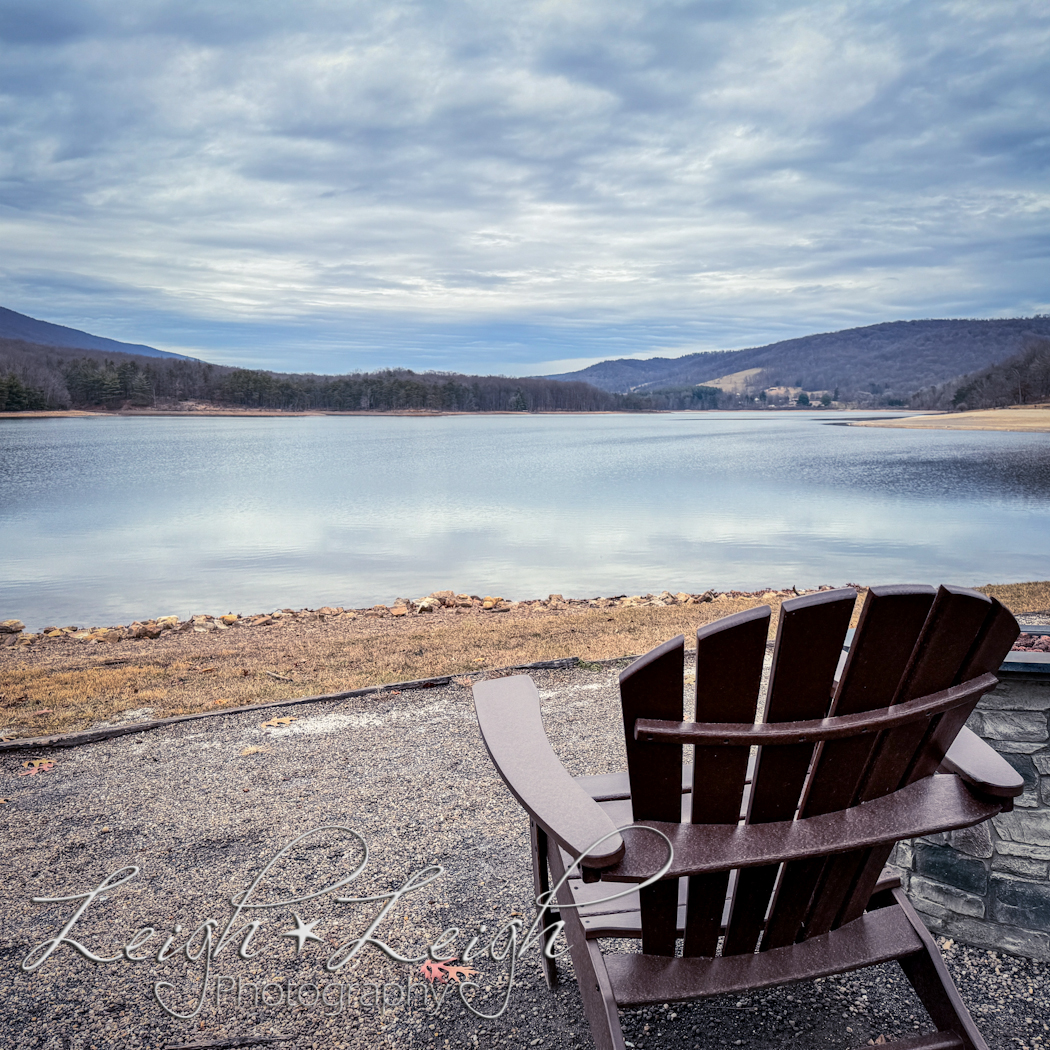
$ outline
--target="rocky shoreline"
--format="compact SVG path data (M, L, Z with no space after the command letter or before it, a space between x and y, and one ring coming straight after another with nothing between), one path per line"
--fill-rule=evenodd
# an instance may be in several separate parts
M167 632L204 634L228 630L265 627L280 621L354 620L359 618L420 616L447 613L458 614L469 613L482 614L575 611L594 609L685 606L702 604L725 598L757 598L780 601L806 592L792 588L785 590L768 589L751 592L735 590L723 592L710 590L700 593L668 592L589 598L566 598L559 594L551 594L545 599L514 601L498 596L487 596L449 591L437 591L418 599L396 598L388 605L354 608L326 606L315 609L283 609L247 616L231 613L221 615L197 614L184 619L171 615L115 626L48 626L36 633L26 631L25 624L15 618L0 622L0 646L27 646L53 642L112 643L128 640L155 639ZM824 585L815 590L831 590L830 586Z
M0 648L39 646L43 643L81 643L96 644L158 639L166 634L210 634L235 629L263 628L280 622L289 626L319 621L348 623L360 619L430 616L441 613L487 615L511 612L519 616L609 609L656 608L697 605L728 599L752 599L779 604L788 598L834 589L828 584L811 590L781 589L706 591L699 593L667 592L587 598L566 598L560 594L550 594L546 599L508 600L501 597L438 590L418 599L396 597L391 603L357 608L334 606L295 609L287 608L246 616L232 612L218 615L195 614L183 619L172 614L116 626L47 626L36 632L27 631L24 623L17 619L0 620ZM1050 637L1022 635L1014 645L1015 650L1043 652L1050 651ZM1041 623L1044 617L1020 614L1020 623ZM850 583L843 585L864 592L865 585Z

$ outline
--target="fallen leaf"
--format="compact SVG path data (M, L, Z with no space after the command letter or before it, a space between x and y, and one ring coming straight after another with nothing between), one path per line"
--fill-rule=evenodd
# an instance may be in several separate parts
M251 672L250 670L246 668L242 668L241 671L241 675L244 676L250 676Z
M421 973L430 982L446 983L450 980L458 984L465 978L475 975L477 971L469 967L450 965L455 962L455 958L451 958L443 962L427 959L420 968Z
M31 760L23 763L25 770L18 775L23 776L31 776L35 775L39 772L46 772L52 769L56 763L52 760Z
M485 662L485 658L479 657L480 658L475 658L472 662L476 664L482 664Z
M283 717L275 717L266 722L262 723L262 727L266 727L273 728L283 726L288 726L292 722L298 720L297 718L289 716L285 716Z

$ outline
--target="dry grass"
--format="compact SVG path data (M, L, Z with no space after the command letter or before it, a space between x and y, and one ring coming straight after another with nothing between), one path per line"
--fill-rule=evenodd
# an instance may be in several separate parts
M141 720L224 707L267 702L442 675L463 675L495 668L574 656L590 662L642 653L681 632L689 639L701 624L767 602L775 611L771 631L775 631L781 596L758 597L724 597L699 605L620 607L553 611L535 608L521 613L443 612L425 616L282 621L265 627L240 627L214 634L166 633L156 640L126 640L110 644L63 640L35 646L0 649L0 732L9 737L34 736L85 728L106 721ZM984 586L1016 613L1050 609L1050 582Z
M990 584L975 589L999 600L1016 615L1028 613L1044 613L1050 616L1050 582L1044 581L1010 584Z
M460 675L498 667L573 656L593 661L643 652L679 632L689 635L702 623L761 603L757 598L727 598L699 605L548 612L458 614L448 611L426 616L284 621L262 628L237 628L214 635L166 633L159 638L90 644L68 639L25 648L0 649L0 732L7 736L33 736L82 728L136 712L136 720L331 692L442 675Z

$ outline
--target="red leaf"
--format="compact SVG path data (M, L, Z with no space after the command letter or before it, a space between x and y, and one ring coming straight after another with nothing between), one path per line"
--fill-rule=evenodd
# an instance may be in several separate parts
M33 776L40 772L46 772L52 769L56 763L52 760L48 760L43 759L39 760L32 760L22 763L25 768L23 772L19 773L20 776Z
M446 983L450 980L459 984L463 979L475 975L477 971L469 967L450 965L455 962L455 958L448 959L443 962L427 959L420 968L424 977L431 982Z

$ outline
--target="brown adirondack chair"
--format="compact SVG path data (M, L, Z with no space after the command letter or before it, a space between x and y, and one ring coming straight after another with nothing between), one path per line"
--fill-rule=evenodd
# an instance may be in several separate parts
M602 1050L625 1047L616 1008L700 998L835 974L898 959L938 1031L899 1042L901 1049L987 1048L958 994L930 934L884 866L897 840L974 825L1011 807L1023 781L1001 757L963 726L975 705L997 682L994 674L1020 630L1004 606L972 590L890 585L869 590L847 656L842 651L857 593L849 589L806 595L783 603L764 708L757 707L770 613L767 606L724 618L697 631L696 722L683 721L683 637L677 637L637 660L620 675L628 773L573 779L555 756L543 730L535 686L526 675L487 681L473 687L482 736L498 771L531 818L535 889L540 896L556 885L555 920L561 919L595 1044ZM641 938L641 952L602 955L600 938ZM669 842L674 854L662 878L633 892L667 864ZM543 958L548 984L556 980L555 961ZM694 763L683 763L683 743L694 747Z

